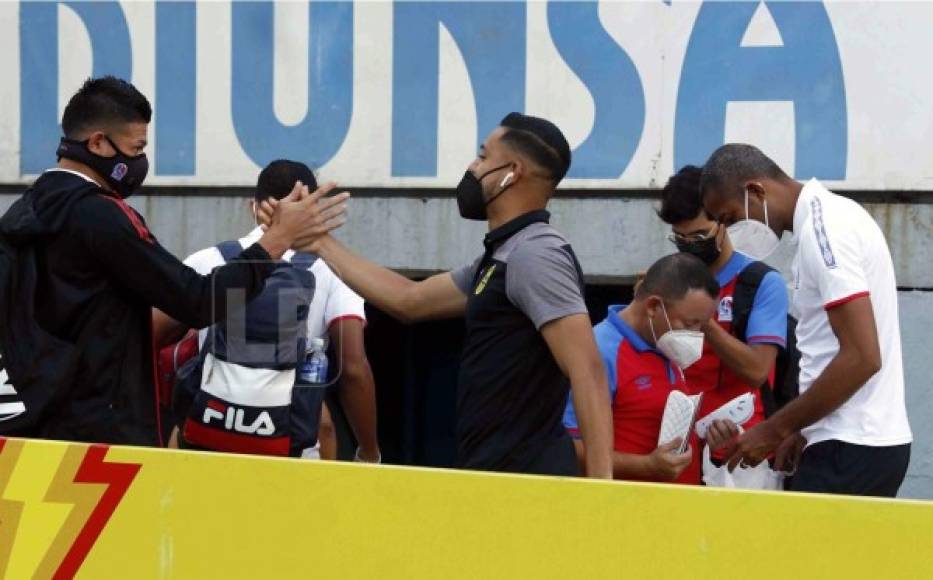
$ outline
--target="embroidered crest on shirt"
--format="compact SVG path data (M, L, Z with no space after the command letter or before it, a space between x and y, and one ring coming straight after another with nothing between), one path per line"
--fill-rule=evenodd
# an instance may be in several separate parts
M649 388L652 386L651 375L642 375L637 377L634 382L638 389L639 390L644 390Z
M720 301L718 307L718 321L723 322L733 322L733 296L725 296Z
M838 267L826 232L822 210L822 205L819 199L815 197L811 199L811 208L813 227L825 266L831 269Z
M478 295L483 292L496 267L496 264L492 264L485 272L482 277L479 283L476 287L474 291L474 295Z

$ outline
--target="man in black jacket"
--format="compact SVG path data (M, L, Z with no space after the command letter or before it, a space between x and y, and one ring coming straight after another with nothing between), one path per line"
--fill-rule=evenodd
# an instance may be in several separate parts
M35 257L36 279L35 313L38 326L55 337L76 346L79 353L75 375L23 435L45 438L142 445L161 445L158 424L158 404L154 373L151 308L158 308L192 327L204 327L226 312L226 298L229 289L245 289L247 300L256 296L282 253L341 213L340 196L317 202L330 187L324 187L310 195L299 182L275 221L257 243L243 250L238 259L202 277L163 248L148 229L143 218L123 201L141 186L149 166L144 152L152 109L144 96L131 83L111 77L88 80L70 100L63 114L58 166L46 171L0 220L0 236L13 247L29 247ZM55 365L55 360L41 360L39 364Z

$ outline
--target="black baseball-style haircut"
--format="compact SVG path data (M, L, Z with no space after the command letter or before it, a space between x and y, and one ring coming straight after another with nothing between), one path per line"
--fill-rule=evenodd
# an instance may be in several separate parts
M280 159L271 162L261 171L258 178L256 190L254 195L257 202L261 202L271 197L280 200L288 195L294 187L296 181L300 181L312 191L318 188L316 179L312 171L306 164L295 161Z
M71 98L65 108L62 119L62 127L65 137L78 140L93 131L107 131L118 125L130 123L147 123L151 121L152 111L149 101L130 82L111 76L88 79Z
M514 149L548 172L550 178L556 186L563 178L571 166L571 149L564 135L556 125L544 119L513 112L506 116L499 124L508 130L501 136L501 141Z
M668 180L661 193L661 207L657 213L661 220L668 224L672 225L697 218L704 211L700 191L700 183L702 172L702 168L688 164L682 168Z
M756 147L748 144L731 143L721 146L711 155L704 166L700 182L701 198L714 189L719 195L734 196L744 196L746 181L765 178L781 181L789 179L786 173L772 160Z
M636 293L636 298L640 299L653 295L659 296L665 301L671 303L681 300L692 290L702 290L715 300L719 294L720 286L707 266L699 259L691 254L683 253L676 253L664 257L655 262L648 270Z

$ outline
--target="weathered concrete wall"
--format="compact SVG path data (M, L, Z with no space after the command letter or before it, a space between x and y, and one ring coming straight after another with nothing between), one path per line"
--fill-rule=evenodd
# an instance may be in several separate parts
M364 198L351 200L349 222L338 234L352 248L381 264L405 270L440 270L452 268L474 259L481 251L485 224L460 219L454 200L409 198ZM667 231L653 214L654 203L644 199L559 199L552 202L553 223L568 235L588 275L623 281L674 248L665 238ZM910 416L916 439L909 476L902 492L907 497L933 498L933 358L929 354L933 337L933 292L902 292L899 297ZM162 244L179 257L247 232L253 224L246 199L230 197L137 197L129 201L143 214ZM933 288L933 205L900 205L867 205L886 231L902 287ZM787 247L782 247L771 261L779 267L787 262ZM5 211L14 198L0 195L0 211Z
M449 199L391 198L354 198L350 204L350 221L338 234L348 245L380 263L399 269L430 270L450 269L472 259L481 252L484 224L462 220L458 214L455 202ZM674 249L665 237L668 232L654 214L655 203L645 199L558 199L551 203L554 224L571 240L587 275L603 277L627 277L651 264L658 257ZM245 199L216 197L140 197L130 200L147 218L163 244L175 253L184 254L238 234L250 227L252 220ZM933 205L871 204L866 206L886 231L897 270L900 287L933 288L933 269L925 266L933 262ZM772 261L780 267L785 261L779 251Z
M416 270L443 270L458 266L481 253L485 224L461 220L453 199L390 197L352 199L350 205L350 220L338 234L349 246L378 262L394 268ZM602 277L628 277L651 264L658 256L671 252L674 248L665 238L667 231L654 214L655 203L646 199L558 199L552 202L553 223L569 237L587 275ZM253 221L245 198L230 197L158 197L136 196L129 200L146 218L159 239L172 252L183 255L248 231ZM895 262L900 287L933 288L933 269L926 266L933 262L933 204L868 204L868 208L885 230ZM780 266L786 262L786 253L779 251L771 261ZM14 197L3 195L0 199L0 210L4 211Z
M933 292L900 292L899 297L900 316L907 396L907 406L914 437L911 462L906 482L900 491L902 497L933 499L933 357L931 353L933 334Z

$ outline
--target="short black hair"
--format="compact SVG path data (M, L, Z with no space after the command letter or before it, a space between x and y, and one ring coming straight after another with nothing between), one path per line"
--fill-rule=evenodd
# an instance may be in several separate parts
M699 258L687 253L676 253L664 257L655 262L648 270L636 293L636 298L640 299L652 295L660 296L664 300L670 303L683 299L687 293L693 290L702 290L715 300L719 296L720 287L710 270Z
M744 196L744 183L750 180L768 178L780 181L790 179L787 175L778 165L755 146L747 144L731 143L719 147L710 157L704 166L700 182L701 199L712 189L716 189L720 194L732 196Z
M702 168L692 165L687 165L682 168L668 180L661 193L661 208L656 212L661 220L668 224L672 225L697 218L704 211L700 191L700 183L702 172Z
M271 197L280 200L288 195L294 187L296 181L300 181L312 191L318 188L316 179L312 171L305 163L289 160L280 159L271 162L260 172L255 193L255 200L261 202Z
M558 127L550 121L540 118L513 112L501 120L500 125L508 130L501 136L501 141L507 144L539 166L547 171L555 186L563 179L571 165L571 149L565 137Z
M65 108L62 119L62 127L65 137L79 139L89 132L100 130L105 131L116 125L131 123L147 123L151 121L152 111L149 101L130 82L111 76L105 76L100 78L89 78L71 98Z

